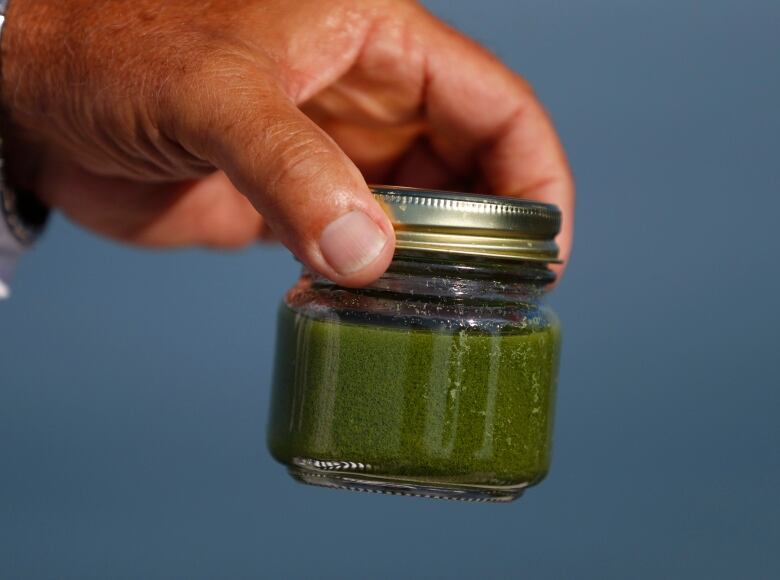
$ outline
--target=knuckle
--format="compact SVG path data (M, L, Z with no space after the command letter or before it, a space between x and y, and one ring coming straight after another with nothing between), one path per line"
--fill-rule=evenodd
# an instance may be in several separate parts
M330 161L330 153L318 137L309 130L299 126L295 123L286 123L281 121L276 123L265 132L263 143L266 150L266 165L265 169L268 175L267 186L271 194L283 188L288 191L297 185L303 186L313 181L327 169Z
M220 47L200 56L200 63L190 66L171 82L166 97L167 103L164 108L168 111L166 130L174 139L199 156L206 157L216 140L227 135L240 141L245 140L245 132L240 129L258 120L258 103L262 103L272 84L249 54L232 48Z
M514 79L517 90L520 96L531 99L536 99L536 92L533 84L524 77L518 74L515 74L515 79Z

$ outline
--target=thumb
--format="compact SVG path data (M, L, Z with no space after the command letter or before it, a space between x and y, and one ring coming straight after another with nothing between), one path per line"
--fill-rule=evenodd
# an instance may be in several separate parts
M202 140L204 157L223 171L263 216L276 236L308 267L341 285L354 287L366 285L381 276L391 261L395 245L392 224L372 195L359 170L331 138L299 110L281 90L266 90L258 96L256 92L244 103L221 103L215 118L210 114L205 127L195 131L207 138ZM231 117L219 120L220 114Z

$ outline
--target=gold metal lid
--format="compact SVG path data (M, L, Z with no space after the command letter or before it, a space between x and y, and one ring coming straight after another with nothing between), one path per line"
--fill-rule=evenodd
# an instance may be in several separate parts
M560 230L561 214L557 206L513 198L400 187L372 186L372 192L390 218L396 232L396 249L403 250L480 256L553 263L558 263L558 247L554 240Z

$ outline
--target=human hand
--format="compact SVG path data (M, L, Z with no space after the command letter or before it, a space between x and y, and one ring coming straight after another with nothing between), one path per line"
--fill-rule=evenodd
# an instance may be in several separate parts
M563 152L549 119L527 84L480 47L407 0L11 0L2 42L2 99L10 120L9 171L16 182L32 189L47 203L89 229L116 239L145 246L172 247L197 244L220 248L240 247L260 238L277 237L305 264L341 285L360 286L375 280L388 267L394 248L392 226L366 187L368 182L513 195L557 204L563 209L562 258L569 256L573 222L573 184Z

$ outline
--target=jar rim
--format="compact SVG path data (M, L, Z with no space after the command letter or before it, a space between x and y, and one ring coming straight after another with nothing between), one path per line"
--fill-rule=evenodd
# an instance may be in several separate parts
M396 233L396 249L404 251L478 256L552 263L559 263L558 255L559 249L555 241L561 227L561 211L554 205L507 197L391 186L371 186L372 193L389 217Z

